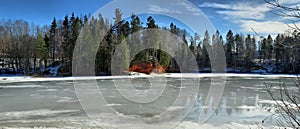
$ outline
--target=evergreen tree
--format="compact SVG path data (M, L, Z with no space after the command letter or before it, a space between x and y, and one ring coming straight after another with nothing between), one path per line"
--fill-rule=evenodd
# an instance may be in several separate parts
M261 60L262 58L264 63L265 59L267 59L267 54L266 54L268 50L267 47L267 39L265 38L261 41L260 50L260 54Z
M201 60L202 58L202 43L203 42L199 43L198 42L196 50L196 54L195 57L196 55L196 59L198 67L199 68L201 68L203 63Z
M238 58L241 59L244 57L244 53L245 49L244 39L242 35L236 34L235 37L236 51L237 55L238 53Z
M245 44L246 48L245 53L245 60L244 58L245 62L244 60L245 64L245 68L246 70L250 70L252 66L252 62L253 64L252 60L254 59L254 54L252 53L255 53L255 46L254 48L255 43L253 43L253 41L251 37L251 35L247 35L246 39L245 40Z
M233 58L234 52L234 47L235 49L234 42L234 38L233 34L231 30L229 30L226 36L226 42L227 40L225 47L225 52L227 65L232 66L233 64L233 60L234 56Z
M245 54L244 56L245 52L245 48L244 39L242 35L236 34L235 36L236 52L237 56L236 58L238 59L236 59L238 63L237 65L240 66L244 65L242 63L242 59L243 61Z
M94 53L92 52L96 51L96 44L95 37L92 32L90 26L89 22L85 22L85 24L81 31L83 35L80 37L79 38L77 44L79 44L81 52L82 55L79 55L79 57L83 58L80 60L87 63L85 63L80 64L82 65L82 69L80 71L86 72L90 72L92 71L88 71L91 66L89 66L93 63L95 63L91 60L88 59L94 57Z
M114 28L117 35L117 39L118 41L116 42L120 43L122 41L120 39L122 31L122 28L124 21L122 18L122 14L120 9L116 9L115 11L115 15L114 20L115 20L115 24Z
M257 48L256 39L253 37L252 36L250 47L251 61L252 63L254 59L255 57L256 59L256 54Z
M196 43L194 37L192 36L190 36L190 44L189 49L193 52L191 53L195 54L195 48L196 50L195 46L196 48Z
M148 30L143 34L143 43L144 45L148 45L152 44L152 48L153 47L155 48L153 49L148 49L146 55L144 56L148 59L146 60L151 60L157 58L158 53L157 52L156 50L159 48L158 36L158 32L157 31L158 27L155 22L155 21L152 16L150 16L147 18L147 22L146 25L148 26L146 26ZM147 48L150 48L151 46L147 46Z
M129 40L128 37L130 33L130 23L128 21L124 22L124 20L122 18L122 14L120 9L116 9L115 12L115 18L114 16L115 22L114 30L115 32L116 38L112 38L116 40L116 45L121 45L119 46L121 50L119 50L117 51L121 51L122 55L118 55L124 58L119 60L119 63L124 66L121 68L128 68L128 66L126 66L130 64L130 51L128 45ZM120 75L123 71L119 71Z
M216 33L212 36L212 49L211 47L212 51L211 49L212 53L211 51L210 55L211 53L210 58L211 56L210 60L212 63L212 61L216 62L217 60L217 56L219 56L218 53L218 51L221 45L223 48L223 41L222 36L221 36L219 31L217 29ZM221 49L223 49L222 47Z
M205 34L203 40L202 55L201 63L202 62L203 62L202 67L206 68L209 67L210 67L210 63L208 51L210 48L210 36L207 30L206 29Z
M273 48L274 50L273 45L273 40L271 36L272 35L268 35L266 43L266 52L265 53L268 60L269 58L269 60L273 58L273 50L274 52Z
M55 56L57 49L57 41L56 37L57 27L56 18L54 18L49 31L50 32L49 43L50 57L52 57L52 62L54 62L56 57Z
M274 49L276 64L280 63L281 62L283 58L284 48L283 43L284 39L283 35L279 34L278 34L274 42Z
M69 54L71 57L73 53L72 49L73 51L75 44L80 32L81 28L81 23L82 21L78 18L80 17L76 17L76 19L73 15L75 14L72 14L72 16L70 20L71 24L71 42L69 51L70 49L71 51L70 50Z
M170 32L178 36L179 36L179 28L177 28L177 26L172 23L170 25Z
M148 29L151 28L158 28L158 27L155 23L155 21L152 16L149 16L147 19L147 24L146 24Z
M46 61L48 57L48 51L46 43L44 39L41 34L38 34L37 38L36 49L39 60L39 65L40 69L42 65L42 61ZM44 67L46 68L46 64L43 65L45 65ZM41 69L39 70L41 71Z
M71 55L69 55L70 47L71 43L70 42L70 28L68 15L66 15L64 20L63 23L62 33L63 39L62 44L63 50L63 54L62 58L64 63L64 59L67 58L67 60L70 59Z
M141 32L140 32L142 28L141 22L139 17L133 14L132 13L131 19L131 23L130 21L131 29L130 27L131 31L130 33L131 35L131 43L129 44L131 49L131 51L130 49L131 53L130 55L133 57L136 56L132 53L137 53L137 49L140 48L141 40Z

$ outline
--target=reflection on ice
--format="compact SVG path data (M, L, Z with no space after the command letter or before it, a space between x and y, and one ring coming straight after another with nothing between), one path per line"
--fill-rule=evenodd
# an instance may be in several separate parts
M92 122L84 113L75 93L74 82L71 78L64 79L60 78L47 80L48 79L30 79L18 80L8 79L9 84L1 82L0 85L6 88L0 89L0 126L9 127L49 127L60 128L64 127L77 128L83 127L97 128L101 125L113 128L132 128L130 121L138 118L140 123L140 128L145 128L144 124L157 125L161 124L163 126L175 124L172 120L184 115L184 112L189 112L185 119L178 124L176 128L180 129L215 128L257 128L261 121L270 116L274 113L276 102L271 99L265 91L264 82L274 83L275 86L279 81L290 82L290 78L275 76L241 76L227 75L226 86L220 102L213 114L207 122L202 124L197 123L201 119L212 109L204 104L211 84L220 84L217 82L211 82L211 77L218 75L209 74L196 77L192 74L187 74L190 78L179 78L179 75L174 74L172 75L164 75L168 78L166 89L158 99L151 103L141 104L126 100L118 91L114 85L112 77L101 77L97 81L98 89L107 101L107 104L103 104L104 107L111 107L116 111L115 115L105 112L98 113L101 121ZM147 85L147 77L139 78L134 76L131 80L136 89L143 91L149 89L150 85ZM199 91L195 94L190 94L189 86L184 85L180 85L183 80L188 84L192 84L200 77ZM275 128L277 117L266 120L263 126L266 128ZM178 94L182 89L187 91L182 97L178 97ZM186 109L186 105L192 105L191 111ZM170 111L163 118L163 114L166 110ZM183 106L173 106L174 102ZM118 77L116 78L121 80L125 77ZM86 85L86 92L90 86ZM208 105L211 105L211 101L209 101ZM85 76L79 79L85 79ZM200 116L201 112L205 114ZM186 100L183 96L187 96ZM179 98L177 102L175 98Z

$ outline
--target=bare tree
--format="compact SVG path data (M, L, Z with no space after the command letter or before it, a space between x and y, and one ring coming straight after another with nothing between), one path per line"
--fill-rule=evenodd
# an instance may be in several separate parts
M280 83L279 85L280 89L279 88L279 93L273 90L273 85L271 84L266 84L267 90L267 91L273 100L276 102L275 115L279 117L279 119L277 122L278 125L286 127L291 127L296 129L300 129L300 82L299 78L294 81L294 85L288 86L284 83Z
M299 22L300 16L300 7L296 5L297 6L293 5L289 5L281 4L284 2L277 0L264 0L266 3L270 5L270 8L272 8L272 13L276 14L277 15L282 17L289 18L291 19L292 25L291 24L287 24L290 28L296 30L300 31L300 28L298 27L296 23L298 21L296 20L297 18Z
M300 129L300 80L298 76L297 79L294 79L294 85L290 85L288 86L284 83L280 83L279 86L279 92L275 92L273 87L272 84L266 84L267 91L271 97L276 103L276 106L275 115L279 117L278 124L278 125L287 127L291 127L296 129ZM284 4L278 0L263 0L272 8L272 12L277 15L283 17L292 19L291 20L292 24L287 24L291 29L296 31L293 34L295 40L299 41L299 32L300 30L296 23L298 19L299 22L300 16L300 8L297 6L292 5ZM299 50L299 45L292 45L294 46L290 46L288 47L294 50ZM298 63L294 64L293 68L294 67L299 65L299 61Z

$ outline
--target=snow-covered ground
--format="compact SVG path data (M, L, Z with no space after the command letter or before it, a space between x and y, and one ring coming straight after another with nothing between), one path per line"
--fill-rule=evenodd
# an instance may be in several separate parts
M75 77L42 77L22 76L0 76L0 83L11 82L26 82L31 81L29 82L36 81L36 82L43 81L55 81L74 80L89 80L98 79L96 80L105 79L113 79L132 78L140 78L159 77L179 78L195 78L214 77L259 77L268 78L293 77L297 77L300 75L286 74L246 74L226 73L178 73L174 73L156 74L152 74L148 75L140 73L139 74L135 74L126 76L95 76Z

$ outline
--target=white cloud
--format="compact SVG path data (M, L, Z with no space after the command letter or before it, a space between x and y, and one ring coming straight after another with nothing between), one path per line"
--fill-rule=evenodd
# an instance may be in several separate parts
M266 3L243 2L239 2L231 4L228 4L212 3L207 2L200 5L198 6L200 7L205 8L213 8L220 9L215 12L218 14L224 15L223 19L230 20L241 28L240 32L241 31L247 33L253 33L253 29L254 30L260 34L264 35L268 34L275 35L279 33L285 33L290 31L293 29L292 28L288 26L294 26L293 24L288 24L284 23L289 20L291 20L291 18L284 18L280 17L276 18L270 18L267 13L271 11L270 5ZM283 5L294 6L298 4L300 4L300 0L279 0L279 3ZM300 22L299 22L295 24L299 27L300 27Z
M198 6L201 8L202 7L219 8L224 9L228 9L232 8L232 6L227 4L212 3L206 2Z
M198 15L196 16L202 15L200 9L186 2L183 2L179 0L175 1L177 2L171 3L170 2L169 6L164 7L157 5L149 5L148 11L149 10L150 12L159 13L166 13L183 14L187 14Z
M284 33L288 30L290 30L290 27L289 27L285 24L283 20L278 19L274 19L274 21L268 20L266 18L267 12L271 11L271 9L267 3L242 2L236 2L238 3L230 4L206 3L203 4L198 7L204 7L217 8L221 10L215 12L222 15L224 15L224 19L231 20L242 29L240 31L247 33L253 33L253 29L257 32L264 35L267 34L271 34L273 35L279 33ZM288 0L289 2L290 3L295 2L294 0Z
M263 34L270 34L275 35L279 33L284 33L291 30L291 29L288 25L283 22L275 21L262 21L262 22L251 20L241 20L237 23L239 23L241 27L243 32L253 33L251 32L253 32L252 28L253 29L257 32ZM298 23L295 24L299 26L300 26L300 22ZM288 24L291 26L293 26L293 24Z
M296 4L300 4L300 1L298 0L279 0L279 3L282 4L287 5Z
M201 15L200 10L198 8L194 7L186 2L178 2L177 5L182 6L183 6L186 11L193 14L194 15Z
M199 7L206 7L215 8L224 9L226 10L218 11L216 13L228 16L231 18L242 19L251 19L260 20L265 18L265 13L269 11L270 11L270 9L267 4L262 4L247 2L242 2L244 3L238 2L240 3L228 4L210 3L205 3L200 5Z
M150 5L149 10L149 11L163 13L170 13L171 11L169 9L163 8L157 5Z
M231 17L241 19L241 18L244 19L251 19L260 20L265 18L265 14L263 13L259 13L251 11L217 11L217 13Z

